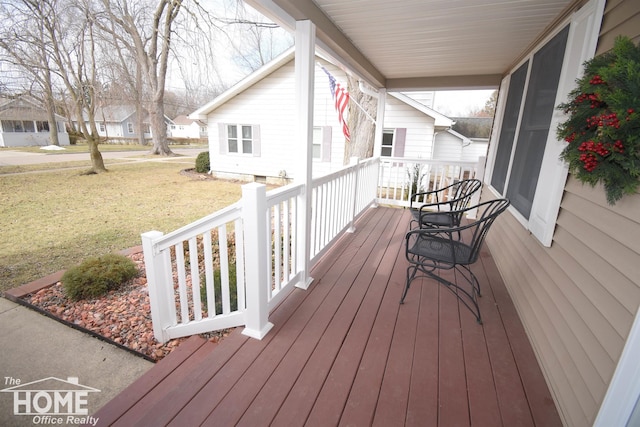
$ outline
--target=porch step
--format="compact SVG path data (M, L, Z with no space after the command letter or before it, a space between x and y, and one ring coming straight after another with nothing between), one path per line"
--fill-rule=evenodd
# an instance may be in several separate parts
M123 416L137 418L136 414L143 415L150 404L150 400L154 400L168 394L174 387L178 386L192 366L196 365L218 345L199 336L194 335L181 344L172 352L155 365L133 383L96 412L94 417L98 419L98 426L109 426L118 423ZM154 399L144 399L149 394L154 394Z

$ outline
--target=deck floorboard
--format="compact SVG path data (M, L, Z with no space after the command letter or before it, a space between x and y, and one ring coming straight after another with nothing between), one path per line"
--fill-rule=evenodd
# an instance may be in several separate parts
M404 256L404 238L411 217L405 209L381 208L369 210L357 223L357 232L345 235L312 269L313 282L308 290L294 289L271 314L273 328L262 341L242 336L240 327L216 346L194 336L96 413L100 425L251 426L325 426L329 425L380 426L560 426L561 422L532 349L490 253L485 249L473 269L484 291L479 303L484 325L479 325L471 312L447 288L431 279L415 279L402 306L399 302L405 284L407 263ZM443 277L453 279L453 272L444 272Z

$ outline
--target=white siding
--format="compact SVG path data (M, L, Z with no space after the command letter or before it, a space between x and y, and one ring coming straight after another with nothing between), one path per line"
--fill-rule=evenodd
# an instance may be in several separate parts
M251 176L277 177L285 170L288 177L295 177L297 166L300 161L300 141L294 140L296 123L294 62L291 61L257 83L228 101L209 115L208 120L210 154L212 171L221 174L241 174ZM337 114L333 105L327 76L320 68L316 66L314 126L332 126L331 162L314 161L314 175L325 174L331 170L342 167L344 144L344 138L338 124ZM221 154L219 148L220 142L219 123L260 126L261 148L261 156L238 154ZM345 74L325 63L327 68L341 84L347 85Z
M384 129L407 128L404 152L404 157L415 158L431 159L434 135L434 119L399 100L391 96L386 97ZM374 153L378 155L381 153Z
M435 144L433 158L437 160L450 160L461 161L463 150L463 140L458 137L447 132L437 132L435 139Z

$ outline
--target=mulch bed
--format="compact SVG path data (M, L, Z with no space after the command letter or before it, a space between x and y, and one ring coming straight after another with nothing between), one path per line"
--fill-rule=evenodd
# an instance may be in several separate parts
M167 355L189 337L171 340L163 344L156 340L153 333L143 254L140 252L127 255L137 264L141 275L130 282L100 298L90 300L72 301L65 296L61 281L23 297L24 302L78 329L88 331L97 336L140 355L151 361L158 361ZM201 335L213 342L218 342L231 332L227 330Z

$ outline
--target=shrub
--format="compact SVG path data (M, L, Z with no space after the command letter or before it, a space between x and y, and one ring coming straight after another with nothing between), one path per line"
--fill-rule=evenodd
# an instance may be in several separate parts
M201 173L208 173L210 170L210 160L209 151L199 153L196 159L195 164L195 168L196 172Z
M238 305L237 298L237 289L236 264L229 264L229 277L230 299L230 310L233 311L237 310ZM221 272L219 268L214 271L215 308L215 314L222 314L222 303L221 280ZM200 294L202 303L206 305L207 299L207 294L205 277L202 274L201 281ZM208 308L209 314L213 314L210 308Z
M119 288L121 285L134 278L138 275L138 270L136 264L130 259L125 256L116 254L109 254L104 256L88 258L80 264L66 271L62 278L62 282L65 294L72 300L78 300L98 297L105 294L109 291Z

